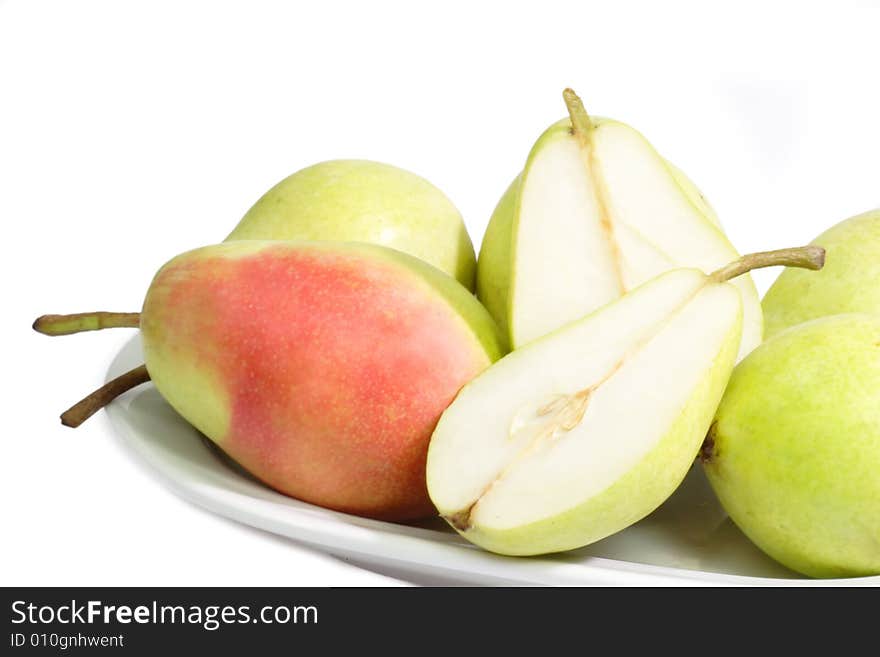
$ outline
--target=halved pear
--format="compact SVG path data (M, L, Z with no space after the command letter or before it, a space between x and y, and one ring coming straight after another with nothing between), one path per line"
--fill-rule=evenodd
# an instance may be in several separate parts
M672 493L684 477L701 446L734 365L741 341L743 309L741 290L727 281L756 267L782 264L819 268L824 254L818 246L749 255L709 275L697 269L677 269L662 274L599 310L509 354L468 384L440 418L430 444L427 465L428 493L443 517L467 539L491 551L515 556L561 551L592 543L645 517Z
M625 124L609 119L591 119L573 90L564 91L570 117L551 126L536 142L522 171L499 202L488 227L478 260L477 293L509 338L512 347L517 348L616 299L659 274L674 268L693 267L708 273L739 257L722 230L713 210L686 176L660 156L641 134ZM758 294L749 276L734 281L743 302L743 339L739 350L741 358L761 342L762 318Z

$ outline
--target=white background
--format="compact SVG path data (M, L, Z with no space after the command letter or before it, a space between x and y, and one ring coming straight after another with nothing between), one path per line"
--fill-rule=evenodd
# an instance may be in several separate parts
M0 584L187 585L368 585L395 581L210 515L174 497L123 449L102 413L75 432L60 426L57 413L102 382L107 365L131 332L122 330L52 339L31 332L30 323L38 314L102 309L136 311L155 268L180 251L221 240L253 202L278 179L315 161L344 157L377 159L413 170L435 183L457 203L477 245L492 209L542 129L565 114L560 92L568 84L578 91L592 113L622 119L639 129L703 188L741 252L804 243L838 220L880 205L880 2L684 2L353 2L0 2L0 228L2 232L2 438ZM760 272L755 278L763 291L776 274Z

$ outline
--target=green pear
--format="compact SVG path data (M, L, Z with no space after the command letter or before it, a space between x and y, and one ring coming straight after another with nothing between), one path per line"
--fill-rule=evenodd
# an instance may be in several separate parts
M734 371L701 454L706 473L724 507L742 531L770 556L793 570L814 577L842 577L880 574L880 316L864 314L842 314L806 322L774 336L751 353Z
M440 190L422 177L391 165L366 160L337 160L319 163L296 172L275 185L254 204L226 240L266 239L275 240L319 240L367 242L397 249L424 260L457 279L467 288L473 290L475 270L474 249L458 210Z
M820 317L836 314L856 312L880 313L880 269L880 208L848 219L834 226L812 241L826 248L828 256L827 265L819 275L805 276L794 270L782 272L766 294L763 301L766 335L770 337L791 326Z
M589 117L578 97L569 89L564 94L570 117L551 126L536 142L524 167L503 196L491 218L481 247L477 273L477 294L507 334L514 349L583 316L663 272L679 267L695 267L708 273L739 257L721 229L714 211L686 176L660 156L640 133L619 121ZM745 276L733 282L742 295L744 318L741 357L761 342L762 330L761 305L750 277Z
M587 545L636 522L659 506L683 480L700 448L732 370L741 343L743 308L741 290L727 282L756 267L782 264L821 268L822 249L810 247L749 255L709 275L698 269L675 269L662 274L594 312L508 354L467 385L441 417L430 443L427 465L428 491L440 514L467 539L493 552L512 555L530 555L565 550Z

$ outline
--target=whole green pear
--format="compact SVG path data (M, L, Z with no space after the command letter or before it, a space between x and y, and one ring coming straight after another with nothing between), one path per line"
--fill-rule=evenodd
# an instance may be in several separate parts
M316 164L292 174L267 191L248 211L227 239L352 241L373 243L405 252L431 264L455 278L467 288L473 291L476 264L474 249L458 210L440 190L422 177L391 165L365 160L334 160Z
M813 243L823 246L827 253L827 264L820 273L806 276L795 270L784 270L763 298L766 338L791 326L813 319L829 315L854 312L880 312L880 248L880 208L848 219L836 225L816 238Z
M843 314L810 321L778 334L754 350L734 371L701 454L707 475L727 512L744 533L772 557L793 570L814 577L842 577L880 574L880 317L867 314Z

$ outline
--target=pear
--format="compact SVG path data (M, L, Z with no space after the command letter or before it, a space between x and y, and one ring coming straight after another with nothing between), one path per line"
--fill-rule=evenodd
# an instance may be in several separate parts
M749 255L708 275L696 268L669 270L600 309L510 353L467 385L441 417L429 446L426 478L430 496L442 516L465 538L490 551L511 555L530 555L566 550L586 545L626 527L651 512L677 488L697 455L735 362L741 341L743 308L741 289L727 282L757 267L781 264L814 268L822 267L822 249L810 247Z
M706 473L723 506L742 531L770 556L797 572L814 577L842 577L880 574L880 350L880 315L843 314L808 321L770 338L738 365L732 376L701 454Z
M512 348L517 348L595 310L659 274L674 268L693 267L709 273L739 256L721 229L714 212L693 184L681 172L663 159L643 136L622 122L588 116L579 98L569 88L564 94L570 117L554 124L535 142L524 168L505 193L491 218L481 247L477 273L477 294L507 334ZM762 321L758 294L749 276L734 281L743 299L744 324L741 357L761 341Z
M462 386L502 355L504 347L494 321L471 293L452 278L420 260L393 249L358 243L239 241L197 249L174 258L159 270L150 286L139 317L146 366L66 414L62 421L73 426L126 387L148 375L171 406L249 472L279 492L325 507L374 518L403 521L433 514L425 483L426 448L437 421Z
M474 250L460 214L450 200L437 188L422 177L391 165L366 160L336 160L319 163L296 172L275 185L254 204L226 240L252 239L357 241L383 245L400 250L423 260L454 277L468 289L473 290L476 264Z
M856 312L880 313L880 285L876 284L880 277L880 208L848 219L836 225L816 238L813 243L822 245L828 253L828 264L819 275L803 276L801 271L784 271L767 292L763 301L766 335L770 337L791 326L827 315Z

